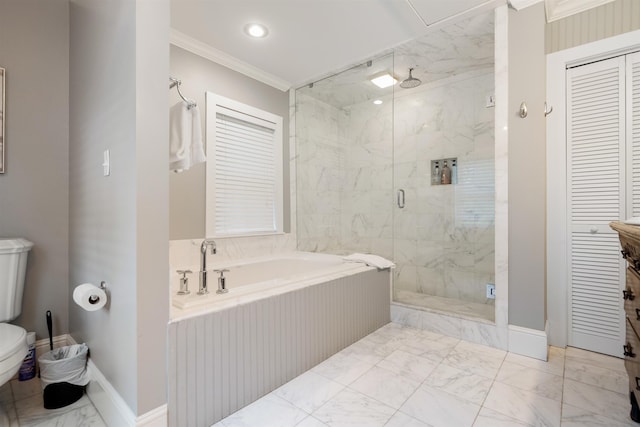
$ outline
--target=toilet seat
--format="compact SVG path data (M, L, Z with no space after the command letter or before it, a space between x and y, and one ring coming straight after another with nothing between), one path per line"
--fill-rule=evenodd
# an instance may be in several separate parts
M26 330L17 326L5 323L0 323L0 385L2 385L10 379L18 371L23 360L28 352L28 348L26 340Z

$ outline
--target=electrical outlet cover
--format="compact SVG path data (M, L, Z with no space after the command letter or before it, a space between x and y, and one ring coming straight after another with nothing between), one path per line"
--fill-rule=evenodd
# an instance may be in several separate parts
M486 287L486 298L491 299L495 299L495 284L487 284Z

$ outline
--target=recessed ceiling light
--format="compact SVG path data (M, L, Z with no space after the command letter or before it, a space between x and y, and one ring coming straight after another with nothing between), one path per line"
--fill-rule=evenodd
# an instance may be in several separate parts
M381 105L383 102L382 100L376 99L378 100L374 100L373 103L373 104L377 105Z
M268 30L264 25L255 23L249 23L251 24L247 24L244 28L245 33L250 36L256 38L262 38L267 36L268 32Z
M386 72L382 72L384 73L377 74L369 78L371 82L380 88L386 88L394 85L399 81L390 74L391 73Z

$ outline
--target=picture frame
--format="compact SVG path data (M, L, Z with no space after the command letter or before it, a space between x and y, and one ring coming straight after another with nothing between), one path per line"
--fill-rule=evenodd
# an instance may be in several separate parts
M5 75L6 73L4 68L0 67L0 174L3 174L5 171L5 153L6 149L5 126L6 118L5 111L6 113L5 104Z

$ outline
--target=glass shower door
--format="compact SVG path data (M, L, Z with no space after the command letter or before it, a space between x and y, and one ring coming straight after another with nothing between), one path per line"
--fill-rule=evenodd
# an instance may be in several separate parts
M418 39L396 48L394 53L395 73L401 82L410 77L409 69L413 68L412 77L422 80L421 85L400 83L394 93L393 180L397 199L394 208L394 258L396 265L393 294L394 302L476 318L494 319L494 300L487 297L487 287L495 282L494 267L494 110L489 100L494 91L493 44L493 13L479 15L429 34L425 40ZM462 56L466 51L469 57Z

